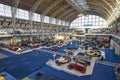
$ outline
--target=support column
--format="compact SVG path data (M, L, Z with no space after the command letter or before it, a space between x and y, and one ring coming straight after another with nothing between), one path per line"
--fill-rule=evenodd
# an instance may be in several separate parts
M13 30L15 33L16 29L16 20L17 8L13 7L11 8L12 14L12 24Z
M11 9L12 13L12 25L14 33L16 30L16 18L17 12L17 8L19 4L19 1L21 0L13 0Z
M57 27L59 27L58 23L59 21L60 20L56 19L57 30L57 34L59 32L59 28Z
M68 30L71 30L70 29L71 22L68 22ZM70 32L71 31L69 31L69 32Z
M61 32L63 32L63 20L61 20Z
M41 15L41 25L42 31L44 28L43 23L45 16L43 15ZM43 31L42 34L44 34Z
M53 18L49 17L49 25L50 23L49 28L50 33L52 29L52 27L51 29L52 23L52 19Z
M33 23L33 19L34 13L30 11L29 14L29 22L30 34L32 31Z
M67 24L65 20L65 26L64 24L65 30L63 31L67 32L67 25L66 27Z

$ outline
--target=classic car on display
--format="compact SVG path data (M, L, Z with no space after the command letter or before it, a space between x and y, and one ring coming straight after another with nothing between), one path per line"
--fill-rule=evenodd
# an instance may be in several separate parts
M29 46L27 47L34 48L38 48L39 46L39 44L37 43L35 44L31 43L27 45Z
M78 57L79 58L73 58L74 61L78 63L84 65L82 66L87 66L91 65L91 62L86 60L82 60L82 59Z
M57 50L57 46L54 46L50 49L53 51Z
M84 56L85 54L86 53L80 52L76 55Z
M101 54L102 53L98 50L87 50L87 55L93 57L99 57Z
M61 57L55 61L56 64L60 66L61 65L67 63L71 61L71 58L67 56L63 56Z
M35 48L39 48L39 44L35 44L31 47Z
M72 51L68 51L68 55L73 55L73 52Z
M85 74L86 70L87 70L86 67L73 63L71 63L68 65L68 69L74 69L81 72L81 73Z
M56 44L55 42L48 42L46 45L46 47L48 47L52 46Z
M77 50L79 48L75 45L68 45L67 49L70 50Z
M13 51L17 51L21 48L14 46L8 46L8 50L9 49Z

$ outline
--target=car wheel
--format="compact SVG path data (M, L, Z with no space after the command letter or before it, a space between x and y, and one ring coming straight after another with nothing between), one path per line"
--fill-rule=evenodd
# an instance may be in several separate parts
M87 64L84 64L85 67L87 67Z
M72 67L68 67L68 69L72 69Z
M82 70L84 71L81 71L81 73L85 74L86 71Z

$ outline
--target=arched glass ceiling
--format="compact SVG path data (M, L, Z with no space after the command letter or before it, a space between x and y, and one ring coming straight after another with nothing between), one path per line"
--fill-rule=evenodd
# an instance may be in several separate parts
M8 6L0 3L0 16L9 17L11 18L12 16L11 6ZM29 11L28 11L21 9L17 8L17 11L16 18L20 19L29 20ZM51 23L54 24L60 25L63 26L69 26L69 22L61 20L54 18L53 17ZM41 22L41 14L34 13L33 20L34 21ZM50 22L50 17L48 16L44 16L45 18L43 22L46 23L50 23L49 20ZM58 21L58 23L55 22ZM65 23L67 24L62 24ZM62 22L64 23L61 23Z
M73 21L70 26L70 28L107 28L108 27L106 21L101 17L94 15L85 15L80 17L79 17L74 20Z

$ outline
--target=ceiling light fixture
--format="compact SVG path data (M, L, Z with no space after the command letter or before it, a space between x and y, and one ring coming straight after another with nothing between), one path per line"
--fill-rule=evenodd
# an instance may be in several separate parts
M77 16L80 17L84 15L85 14L81 13Z

